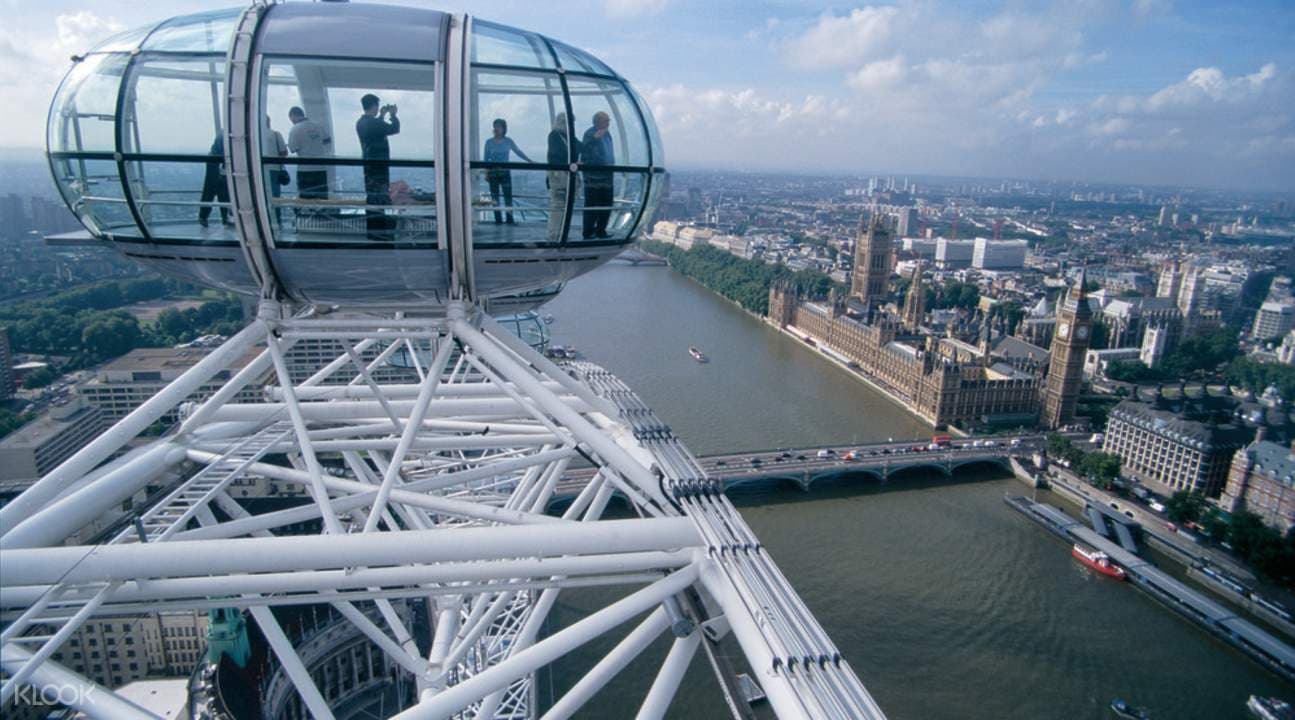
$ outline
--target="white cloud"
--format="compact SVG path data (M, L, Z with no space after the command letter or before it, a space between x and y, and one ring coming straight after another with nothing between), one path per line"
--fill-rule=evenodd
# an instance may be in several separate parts
M0 94L12 107L37 108L37 112L21 113L5 126L5 144L29 146L42 141L45 116L43 110L47 107L61 78L71 68L70 55L88 50L107 37L124 29L123 24L110 17L101 17L90 11L59 14L40 31L20 31L12 27L0 28Z
M912 15L910 5L903 14L897 6L868 6L855 9L845 16L826 14L820 17L815 25L788 45L788 58L797 66L808 69L841 68L863 63L885 55L897 33L908 26Z
M1132 127L1132 123L1126 118L1120 117L1116 117L1102 122L1094 123L1089 126L1089 130L1090 134L1105 136L1120 135L1125 133Z
M897 55L889 59L877 61L866 64L848 75L846 84L861 93L878 93L891 88L903 80L907 72L903 55Z
M608 16L618 18L629 18L657 14L665 8L669 0L605 0L604 10Z
M58 15L55 20L57 42L65 49L79 52L89 50L92 45L109 36L126 30L125 26L111 18L102 18L90 11L85 10L75 13Z
M1172 11L1173 7L1171 0L1133 0L1132 5L1132 9L1135 16L1139 18L1144 18L1167 15Z
M1277 76L1277 66L1270 62L1261 67L1257 72L1243 76L1230 78L1218 67L1202 67L1192 71L1184 80L1169 86L1153 94L1147 99L1146 106L1153 111L1175 107L1191 107L1208 101L1217 102L1237 102L1262 92L1267 84Z

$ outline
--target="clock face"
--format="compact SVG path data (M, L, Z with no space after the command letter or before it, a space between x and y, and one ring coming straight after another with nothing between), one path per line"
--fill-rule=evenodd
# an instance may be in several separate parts
M1087 326L1080 326L1076 328L1075 334L1077 338L1081 340L1087 338L1089 330Z
M1060 337L1064 339L1069 336L1070 327L1069 323L1062 322L1058 325L1057 332Z

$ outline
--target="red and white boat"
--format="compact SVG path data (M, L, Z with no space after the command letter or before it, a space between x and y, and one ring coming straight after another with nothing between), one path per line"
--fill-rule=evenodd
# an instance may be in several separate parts
M1126 574L1124 570L1113 563L1108 555L1102 551L1086 547L1077 543L1073 546L1072 555L1083 564L1100 573L1121 580L1126 579Z

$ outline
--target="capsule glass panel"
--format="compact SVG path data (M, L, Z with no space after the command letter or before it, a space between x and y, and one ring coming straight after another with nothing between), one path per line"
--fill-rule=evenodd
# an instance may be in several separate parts
M534 68L555 68L552 54L540 36L530 33L484 21L474 21L472 27L472 63L477 64L487 64Z
M89 53L124 52L129 52L138 48L140 44L152 31L158 25L154 24L125 31L112 36L93 48Z
M123 164L130 184L131 194L146 229L151 237L161 240L185 240L200 243L234 244L238 239L231 221L223 156L209 156L206 160L181 161L127 160Z
M222 56L192 57L145 51L132 64L126 88L122 122L117 123L124 155L122 166L139 216L150 236L159 240L233 244L238 240L229 221L229 202L224 167L223 106L225 65Z
M123 107L124 122L119 123L124 151L131 153L206 155L210 153L222 131L225 64L223 58L186 59L154 54L141 54L131 68L126 102Z
M51 152L112 152L116 150L115 131L118 92L129 56L121 54L97 54L88 57L75 65L60 87L50 112L47 142Z
M649 164L648 137L643 121L632 99L620 81L573 77L568 80L572 110L575 116L577 137L582 147L581 163L586 165L595 164L645 167ZM595 117L607 116L608 126L604 135L597 132Z
M570 172L538 169L481 168L472 170L473 242L476 247L505 246L537 247L560 244L567 203L567 192Z
M196 53L225 53L238 20L243 12L242 8L232 8L185 16L169 20L162 24L146 39L141 49L173 52Z
M431 247L436 242L436 212L435 139L438 126L435 93L436 67L427 64L301 59L275 59L265 64L262 105L266 116L259 131L265 188L275 242L282 247L338 246L356 243L382 243ZM380 106L396 105L396 113L365 116L361 98L370 93L378 97Z
M647 172L618 172L585 169L581 172L569 237L569 243L589 243L630 242L646 198Z
M608 76L615 77L615 73L605 64L587 53L560 42L550 40L561 66L568 71L591 73Z
M569 154L562 152L550 159L550 134L556 127L565 130L566 110L560 79L556 73L474 69L473 78L475 111L472 117L472 160L496 163L542 163L569 164ZM504 135L495 137L495 123L502 119ZM556 148L565 149L565 142Z
M375 247L394 244L403 247L435 247L437 237L436 178L434 168L399 164L387 166L386 194L379 198L366 186L365 163L321 162L277 164L266 161L264 168L268 182L279 184L270 188L271 221L276 245L282 247Z
M74 213L94 233L101 236L139 237L139 232L124 196L116 162L108 160L68 157L55 157L51 162L56 182Z

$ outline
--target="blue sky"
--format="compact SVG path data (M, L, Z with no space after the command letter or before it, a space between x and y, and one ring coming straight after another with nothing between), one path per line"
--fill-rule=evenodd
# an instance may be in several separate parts
M553 3L448 0L441 7L540 31L590 50L628 77L648 99L661 128L671 166L915 174L986 175L1295 190L1295 2L1174 2L1170 0L1073 0L1053 3L916 0L893 3L825 3L791 0L565 0ZM0 30L0 92L23 109L0 118L3 145L39 147L45 107L71 53L83 50L104 35L166 16L231 4L198 0L152 3L93 0L0 0L8 24Z

